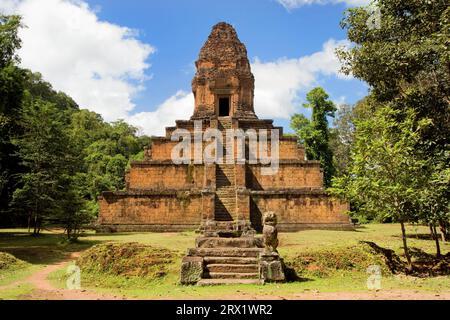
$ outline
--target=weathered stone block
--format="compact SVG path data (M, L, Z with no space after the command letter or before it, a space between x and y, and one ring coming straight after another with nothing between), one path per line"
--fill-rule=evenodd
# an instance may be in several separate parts
M284 267L282 261L277 253L273 253L269 254L261 254L260 259L260 278L266 282L278 282L285 281Z
M200 237L196 239L196 247L199 248L220 248L218 247L225 248L262 248L262 241L260 238L252 237L227 238L215 237Z
M204 261L202 257L193 257L187 256L183 258L181 267L180 278L180 282L185 285L195 284L202 279L204 266Z

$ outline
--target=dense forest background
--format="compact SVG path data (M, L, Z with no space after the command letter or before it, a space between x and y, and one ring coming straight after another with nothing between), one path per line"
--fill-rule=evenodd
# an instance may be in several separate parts
M100 115L80 108L74 100L62 92L56 92L49 83L44 81L39 73L18 67L19 58L16 54L21 42L16 33L21 26L20 16L0 16L0 226L30 226L37 234L46 223L55 223L63 225L69 234L75 235L81 225L88 223L98 215L97 198L104 190L120 190L124 188L124 175L130 160L143 158L143 148L151 143L148 137L138 135L138 130L122 121L110 123L105 122Z
M316 88L308 94L305 106L313 109L312 120L300 115L294 115L291 126L305 146L308 157L321 162L328 191L335 196L350 201L353 216L366 221L393 222L400 223L405 254L410 266L411 263L404 223L418 223L428 225L436 246L436 255L440 256L439 238L449 242L450 200L450 10L448 1L394 0L378 0L374 4L378 10L359 7L346 10L341 24L353 46L349 48L338 49L337 54L342 64L342 71L369 84L369 95L354 106L342 106L338 111L322 88ZM328 128L328 117L335 117L335 127Z

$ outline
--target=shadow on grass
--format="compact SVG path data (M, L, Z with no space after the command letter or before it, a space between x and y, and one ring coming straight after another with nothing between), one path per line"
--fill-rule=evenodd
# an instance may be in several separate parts
M434 254L430 254L418 248L410 248L411 255L414 260L413 269L415 275L421 277L445 276L450 275L450 252L445 255L443 255L439 258Z
M81 239L76 242L72 243L67 242L65 236L61 234L43 234L36 236L34 236L26 232L20 232L13 231L9 232L4 232L0 233L0 251L11 254L17 258L32 264L50 264L62 261L67 258L70 253L85 250L92 246L101 242L102 241L90 240L83 240Z
M410 239L427 240L434 240L431 234L429 233L427 233L415 234L410 233L405 236ZM402 236L400 235L395 235L396 238L402 238ZM439 239L441 239L441 235L439 232L438 235Z
M362 241L362 242L367 244L378 253L383 255L387 265L393 273L401 273L419 277L428 277L445 276L450 275L450 253L443 255L439 258L434 254L430 254L418 248L411 248L409 249L411 257L413 261L413 267L411 271L408 270L406 262L401 259L393 250L383 248L372 242Z
M286 280L286 282L290 283L297 282L305 282L314 281L314 279L307 278L303 278L298 275L294 268L290 267L283 262L283 266L285 274Z

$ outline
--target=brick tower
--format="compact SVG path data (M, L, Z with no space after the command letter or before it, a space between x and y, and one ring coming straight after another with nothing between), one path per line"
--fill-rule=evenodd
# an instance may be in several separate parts
M346 213L349 204L329 197L323 189L323 174L318 161L306 161L303 148L294 137L283 136L282 127L274 127L272 120L260 120L254 112L254 91L255 81L244 44L240 41L233 27L225 22L215 25L196 62L197 72L191 84L195 98L195 107L191 120L176 120L176 126L167 128L165 137L153 137L151 147L146 150L145 161L134 161L126 175L126 191L104 192L99 199L100 212L98 222L98 231L178 231L199 229L208 236L226 236L249 233L262 230L261 219L264 212L274 211L278 218L278 230L283 231L296 231L309 228L340 229L352 228ZM175 164L172 160L172 151L179 141L172 141L171 136L179 128L194 136L196 124L201 124L202 130L217 129L225 134L226 129L259 130L279 129L279 169L276 175L266 175L262 173L263 164L246 161L231 164L199 163L192 160L182 164ZM230 156L228 141L223 139L224 156ZM247 160L249 155L247 150L245 156Z
M323 189L323 174L318 161L306 161L303 149L293 137L283 136L282 127L273 127L273 120L259 120L254 110L254 93L255 81L244 45L240 41L233 27L225 22L215 25L196 62L197 71L192 83L195 100L195 110L190 120L178 120L175 127L166 127L166 137L153 137L151 148L146 149L144 161L134 161L126 175L126 191L104 192L99 199L100 212L98 220L99 232L132 231L169 231L198 230L201 234L194 247L183 260L181 278L183 283L215 283L275 281L285 279L281 267L281 260L276 252L264 252L263 239L255 236L255 231L262 231L262 216L268 212L275 213L279 231L295 231L311 228L334 229L352 229L349 218L345 213L348 209L348 204L329 197ZM194 161L195 152L190 152L187 161L181 164L173 163L173 151L179 142L172 139L174 131L184 130L190 137L196 135L200 124L202 134L209 129L218 129L224 137L227 129L256 130L279 130L279 166L276 174L268 175L263 174L264 164L249 161L250 152L246 141L243 161L207 163ZM236 149L230 149L231 140L222 137L223 157L237 158ZM201 142L200 151L205 151L206 143ZM270 136L267 145L272 146Z

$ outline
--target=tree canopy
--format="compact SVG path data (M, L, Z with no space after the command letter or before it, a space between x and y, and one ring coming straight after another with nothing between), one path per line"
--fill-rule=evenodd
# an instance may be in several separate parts
M308 93L306 98L308 103L304 104L304 107L312 109L312 119L310 120L302 114L295 114L291 120L291 127L299 138L300 143L304 144L306 155L309 160L319 160L324 170L324 181L326 186L331 185L331 179L336 171L333 162L333 155L330 146L330 133L328 121L328 117L334 117L336 111L336 107L333 102L329 100L329 95L321 88L319 87L312 90Z
M42 226L48 222L64 225L69 238L76 237L81 226L95 218L97 211L97 198L104 190L121 190L125 188L124 176L129 160L138 158L151 141L148 137L138 136L137 129L122 121L107 123L97 114L80 108L74 100L63 92L57 92L41 75L17 66L19 60L16 54L21 44L18 31L21 26L20 17L14 16L0 16L0 97L0 192L0 225L26 225L34 227L34 233L38 234Z

